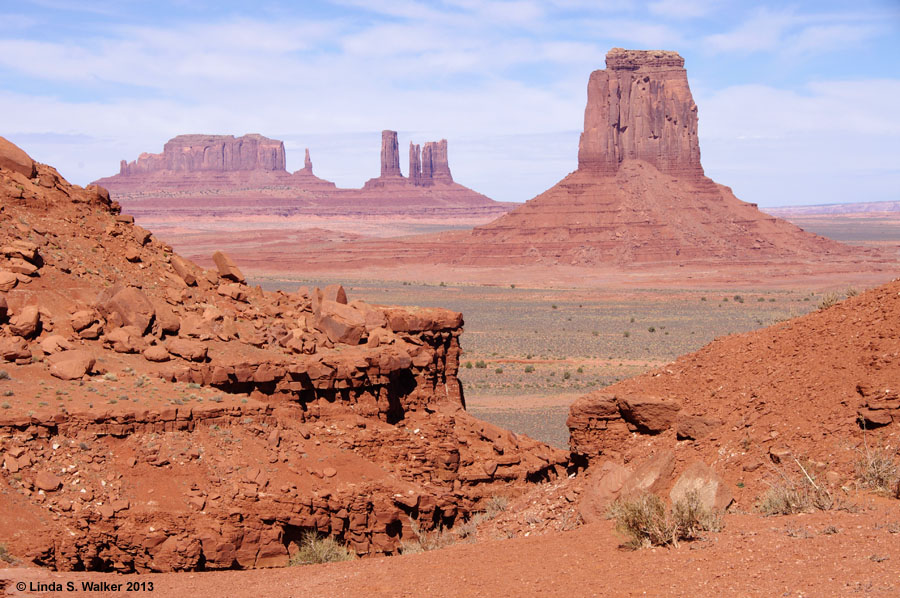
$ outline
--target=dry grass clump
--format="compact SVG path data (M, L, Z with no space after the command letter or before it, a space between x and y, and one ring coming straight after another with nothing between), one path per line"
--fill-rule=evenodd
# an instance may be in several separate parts
M779 476L775 482L770 483L770 487L757 502L756 509L761 513L768 516L777 515L787 515L818 510L830 510L839 508L843 506L838 499L801 464L798 460L794 460L802 475L791 475L782 469L776 470Z
M866 443L860 459L856 462L856 473L862 485L878 492L887 493L896 491L898 479L900 475L895 457L896 451L891 450L890 447L881 446L871 451Z
M323 537L314 531L305 531L302 536L298 551L290 560L290 566L347 561L356 559L356 555L331 537Z
M680 541L700 538L703 532L722 530L723 524L720 515L704 506L697 492L690 492L685 498L675 503L669 512L662 499L651 493L643 493L631 499L615 501L610 507L609 514L615 521L617 532L626 537L626 546L635 549L657 546L671 545L677 547Z
M411 540L405 540L401 542L400 549L400 554L413 554L440 549L455 543L457 538L452 534L442 529L429 533L422 530L417 521L412 520L410 524L415 538Z

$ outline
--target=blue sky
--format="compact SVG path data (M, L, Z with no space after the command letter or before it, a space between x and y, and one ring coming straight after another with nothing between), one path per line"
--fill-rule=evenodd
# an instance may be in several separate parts
M730 0L485 0L338 0L327 2L164 0L0 0L0 133L80 185L117 171L119 159L133 160L142 152L160 152L164 141L180 133L240 134L255 132L285 140L290 170L302 167L303 147L310 147L316 173L343 186L358 186L378 172L381 129L399 130L401 144L448 138L451 168L457 180L498 200L524 201L543 191L575 168L589 73L604 66L604 56L611 47L676 50L685 57L691 87L699 109L702 160L708 175L761 206L900 199L900 0L753 2Z

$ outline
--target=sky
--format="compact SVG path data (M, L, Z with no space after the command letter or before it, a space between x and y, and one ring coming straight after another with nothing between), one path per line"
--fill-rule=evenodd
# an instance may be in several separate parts
M134 160L142 152L160 152L166 140L183 133L232 134L258 133L285 141L288 171L302 168L303 148L310 148L315 174L345 187L357 187L379 172L380 130L398 130L401 145L448 138L450 167L457 181L500 201L526 201L551 186L575 168L589 72L603 67L609 48L677 50L683 57L699 115L702 162L708 176L732 188L738 197L764 207L900 199L900 0L811 1L805 2L726 0L337 0L316 2L205 0L0 0L0 133L78 185L118 172L120 159Z

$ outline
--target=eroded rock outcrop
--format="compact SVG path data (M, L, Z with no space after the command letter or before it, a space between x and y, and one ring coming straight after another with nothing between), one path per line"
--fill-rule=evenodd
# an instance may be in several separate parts
M257 134L249 134L236 138L230 135L180 135L167 142L161 154L142 154L136 161L129 163L121 162L120 175L129 175L162 171L181 172L219 171L226 172L255 170L272 171L285 171L285 155L283 143Z
M248 286L235 261L222 252L214 256L215 269L204 270L172 253L171 248L137 225L99 188L82 189L62 181L49 167L39 164L32 180L0 164L0 267L19 267L0 295L0 356L9 375L0 380L5 399L0 421L0 512L38 513L34 534L0 539L15 556L53 568L146 571L284 566L304 531L332 535L360 554L391 554L417 530L440 530L466 520L498 492L515 496L535 483L565 476L569 454L478 420L467 414L458 375L462 314L439 308L411 309L367 304L349 297L341 285L276 293ZM34 406L30 400L35 388L67 400Z
M645 161L664 173L675 176L702 176L698 135L697 107L690 92L683 58L675 52L661 51L639 51L614 48L606 56L606 70L596 70L590 75L583 131L579 144L578 168L604 174L614 174L623 161L631 159Z

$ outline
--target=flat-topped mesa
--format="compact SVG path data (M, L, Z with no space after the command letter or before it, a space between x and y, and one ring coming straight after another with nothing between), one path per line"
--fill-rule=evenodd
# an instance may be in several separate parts
M607 69L594 71L590 76L584 129L579 144L578 169L613 175L624 160L634 159L646 161L665 173L671 175L703 176L698 137L697 107L690 92L683 58L677 52L626 50L614 47L606 56Z
M120 165L120 175L129 176L163 171L178 172L216 172L261 171L285 172L285 152L283 142L267 138L257 134L249 134L236 138L231 135L180 135L167 142L161 154L142 153L136 161L128 163L123 160Z
M382 133L381 158L381 177L403 177L400 168L399 147L397 133L396 131L384 130Z

